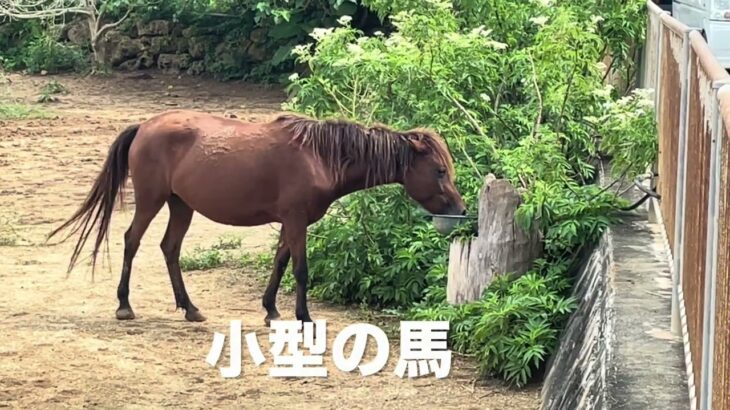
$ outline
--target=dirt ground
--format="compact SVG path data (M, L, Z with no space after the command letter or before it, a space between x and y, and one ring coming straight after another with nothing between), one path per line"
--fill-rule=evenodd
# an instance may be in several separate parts
M21 408L228 408L356 408L537 409L539 387L514 392L491 380L477 382L473 363L456 356L449 378L438 380L431 376L415 380L400 379L393 374L400 349L392 337L389 362L380 373L367 377L339 371L332 362L331 348L335 335L346 326L363 320L357 311L310 302L310 311L315 319L326 319L328 332L325 360L328 378L280 379L267 376L273 363L261 302L262 284L252 275L225 269L183 274L192 300L209 319L202 323L188 323L175 308L173 294L159 245L168 218L164 207L147 231L133 266L130 299L138 319L124 322L115 321L116 290L121 262L123 233L131 220L132 210L115 212L110 238L111 263L98 270L93 281L86 263L65 275L73 241L60 245L44 244L46 234L73 213L86 195L106 155L109 144L125 126L169 108L193 108L217 113L232 112L242 119L265 119L279 110L284 97L280 90L240 84L222 84L207 80L167 77L155 73L149 80L120 76L98 79L53 76L71 92L48 106L54 116L43 120L0 121L0 233L14 228L18 242L0 246L0 407ZM217 368L207 366L205 359L216 331L226 334L230 319L243 319L244 332L255 330L267 361L256 368L244 347L242 375L234 379L224 379ZM235 228L216 224L196 214L183 246L183 254L196 246L213 244L224 233L241 236L244 250L267 252L278 227ZM49 77L9 76L11 97L31 104ZM281 292L278 305L284 319L293 319L293 298ZM226 366L227 352L218 364Z

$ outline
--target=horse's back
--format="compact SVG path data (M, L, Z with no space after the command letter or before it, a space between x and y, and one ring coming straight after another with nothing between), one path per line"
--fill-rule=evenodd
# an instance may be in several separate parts
M198 151L199 155L215 157L227 152L240 151L243 146L255 150L258 145L265 146L266 144L251 142L265 138L270 138L274 135L266 129L268 123L248 123L203 112L184 110L170 110L154 116L141 124L136 137L130 149L130 167L135 168L144 162L149 161L161 162L165 165L172 167L180 163L193 151Z
M215 221L235 225L246 225L270 222L273 217L270 213L277 208L282 196L294 188L298 191L305 188L293 185L292 177L305 178L312 168L288 141L291 137L273 122L248 123L200 112L177 110L159 114L142 124L130 152L130 167L132 174L145 175L134 185L155 185L155 189L168 195L176 194L195 210Z

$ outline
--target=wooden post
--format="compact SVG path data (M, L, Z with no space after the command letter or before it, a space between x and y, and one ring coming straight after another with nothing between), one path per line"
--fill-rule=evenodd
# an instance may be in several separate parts
M515 220L515 214L521 203L521 196L508 181L496 178L491 174L486 177L480 196L478 224L478 236L470 240L457 239L452 242L449 255L447 299L451 304L459 304L479 299L484 291L495 276L505 274L521 275L530 269L534 260L542 255L542 243L539 236L539 231L526 232L518 226Z

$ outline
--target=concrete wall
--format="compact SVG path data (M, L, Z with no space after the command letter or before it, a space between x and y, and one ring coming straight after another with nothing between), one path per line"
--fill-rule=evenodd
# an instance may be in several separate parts
M648 216L644 210L624 218L623 224L609 230L585 262L577 277L573 292L579 304L560 339L559 349L548 364L542 394L542 409L663 409L690 409L682 339L671 331L671 279L666 249L659 226L648 222Z
M610 235L606 234L584 264L577 277L573 295L579 302L578 308L571 317L562 335L559 348L548 364L548 370L542 390L542 409L598 409L603 408L606 385L607 348L605 335L606 325L610 322L607 317L608 311L607 279L612 265L612 256Z

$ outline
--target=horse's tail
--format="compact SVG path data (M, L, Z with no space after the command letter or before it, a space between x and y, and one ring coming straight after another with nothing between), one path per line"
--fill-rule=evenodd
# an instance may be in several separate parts
M48 239L75 223L70 233L63 241L80 231L80 236L72 254L68 269L69 273L76 263L82 250L94 228L98 225L96 238L92 254L92 274L96 264L96 260L103 241L108 241L108 230L117 195L123 204L124 187L128 174L128 157L129 149L139 129L139 124L129 126L123 131L112 144L102 169L95 181L92 188L84 202L72 217L62 225L49 234Z

